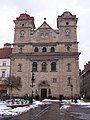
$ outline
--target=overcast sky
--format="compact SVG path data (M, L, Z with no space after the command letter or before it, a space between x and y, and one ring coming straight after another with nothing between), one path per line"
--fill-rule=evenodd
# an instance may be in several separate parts
M15 20L21 13L25 13L26 10L28 12L26 13L35 18L35 22L36 28L40 26L43 22L43 18L45 17L47 18L47 22L52 28L57 29L57 21L56 23L57 16L62 14L66 9L71 12L71 13L76 15L78 18L78 30L77 34L78 36L77 40L79 43L79 50L81 53L79 60L80 60L79 63L80 68L83 69L85 64L89 61L90 61L90 36L89 38L90 32L90 0L0 0L0 47L3 47L3 44L8 43L6 42L13 43L14 31L14 25L13 20Z

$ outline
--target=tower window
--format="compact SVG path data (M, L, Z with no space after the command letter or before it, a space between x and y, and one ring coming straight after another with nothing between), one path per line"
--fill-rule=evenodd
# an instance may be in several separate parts
M56 71L56 62L52 62L51 65L51 71Z
M18 72L21 72L22 70L22 64L20 62L18 65Z
M46 62L43 62L42 65L42 70L44 73L47 69L47 65Z
M52 46L50 51L52 52L55 52L55 48L53 47Z
M20 33L20 37L24 37L25 34L24 30L21 30Z
M20 53L22 53L22 46L19 50Z
M68 83L66 84L70 85L71 83L71 77L68 77L67 81L68 79Z
M34 52L38 52L38 48L36 47L35 46Z
M47 52L47 51L46 47L43 47L42 50L42 52Z
M71 72L71 64L69 62L67 65L67 71L70 72Z
M22 24L22 27L24 27L24 24Z
M33 62L32 67L32 71L36 72L37 70L37 62Z
M70 51L70 46L67 46L67 51Z
M66 22L66 25L69 25L69 22Z

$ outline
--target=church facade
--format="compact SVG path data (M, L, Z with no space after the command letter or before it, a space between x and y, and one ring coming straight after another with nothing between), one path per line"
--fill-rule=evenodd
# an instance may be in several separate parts
M80 91L79 86L79 54L78 50L77 33L77 22L78 18L76 18L76 15L72 15L70 12L66 11L60 16L58 16L57 21L57 30L55 30L48 25L45 18L43 23L39 28L35 29L34 18L29 15L25 13L22 14L14 20L15 26L14 33L14 37L13 48L11 58L11 75L17 76L21 77L21 80L22 86L19 91L15 89L13 89L12 94L14 96L23 96L26 94L31 95L33 90L33 93L34 96L38 95L43 98L46 98L50 96L58 98L61 94L62 95L67 98L69 98L79 96ZM31 87L32 85L32 77L34 77L33 83L33 87Z

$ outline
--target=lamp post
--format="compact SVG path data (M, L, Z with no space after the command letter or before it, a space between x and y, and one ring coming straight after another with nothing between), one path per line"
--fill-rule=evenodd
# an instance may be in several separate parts
M73 85L72 84L70 85L71 89L71 98L72 100L71 101L73 102Z
M32 87L32 96L31 97L33 103L33 87L36 85L33 85L34 81L35 81L34 74L33 72L32 75L31 83L33 84L29 85Z

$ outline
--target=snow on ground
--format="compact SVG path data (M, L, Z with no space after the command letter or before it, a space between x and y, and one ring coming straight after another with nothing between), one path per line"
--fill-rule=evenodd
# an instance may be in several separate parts
M12 109L11 107L7 107L5 102L0 101L0 116L13 116L23 113L21 112L25 112L33 108L38 107L38 105L40 105L45 104L39 101L32 102L34 103L28 106L20 107L19 107Z
M12 109L11 107L7 107L5 102L1 101L0 102L0 116L13 116L23 113L21 112L25 112L36 107L38 107L38 105L49 104L51 104L51 102L59 102L59 100L55 100L45 99L41 102L39 101L34 101L33 104L29 105L30 106L19 107ZM90 108L90 102L85 102L82 100L77 100L77 103L71 102L71 100L62 100L62 104L60 108L61 109L68 109L68 106L69 108L72 104L75 105L81 105L82 107L86 107Z
M67 109L67 108L71 106L69 105L81 105L81 106L90 108L90 102L85 102L82 100L77 100L77 103L73 102L75 101L71 102L73 100L62 100L62 107L61 105L60 109ZM55 100L45 99L42 101L47 102L59 102L59 100Z

